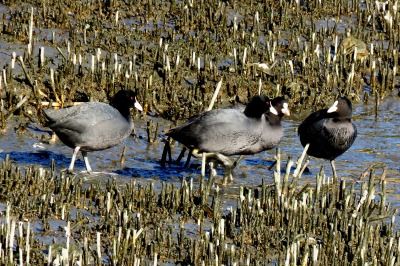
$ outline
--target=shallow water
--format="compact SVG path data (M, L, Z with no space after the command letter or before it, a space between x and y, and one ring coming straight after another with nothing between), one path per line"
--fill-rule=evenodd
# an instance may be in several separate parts
M377 119L375 119L373 106L365 105L356 106L354 112L354 121L358 129L358 136L351 149L336 160L336 166L339 176L346 179L356 180L365 169L369 166L376 163L384 163L387 167L387 178L390 201L396 207L400 205L400 199L397 195L400 190L400 183L397 179L400 172L400 157L399 153L400 143L400 122L398 118L400 114L400 98L390 98L381 104ZM130 137L121 144L108 150L89 153L90 162L94 171L103 172L89 177L84 174L81 175L88 179L99 180L108 180L111 176L121 182L125 182L134 178L139 182L155 181L155 188L163 181L179 184L181 179L193 177L196 183L200 173L200 159L192 158L190 168L183 168L184 158L181 165L172 165L165 168L160 167L159 162L164 144L160 141L152 145L147 145L146 126L146 121L139 120L134 123L139 138ZM19 124L15 121L9 124L8 129L0 138L0 158L4 158L8 153L11 159L20 164L34 164L46 167L50 166L52 159L56 162L57 170L67 168L73 151L61 143L47 144L40 141L41 136L49 134L48 130L32 123L23 134L18 134L12 129ZM234 183L224 188L228 194L242 185L256 186L261 184L263 178L268 184L272 182L272 171L268 169L271 165L275 154L275 149L257 155L245 157L235 170L235 176ZM298 138L296 130L300 121L285 120L283 124L285 131L285 136L280 144L283 162L282 169L285 169L287 157L291 156L296 160L303 150ZM314 182L315 175L323 164L327 175L331 177L331 169L328 161L311 158L309 166L310 171L303 176L304 182ZM167 121L155 118L147 117L155 123L159 123L161 129L168 129L171 124ZM82 159L78 160L74 166L77 172L86 170ZM123 167L120 163L120 156L124 146L126 146L125 163ZM173 158L177 157L180 151L180 145L174 145L173 150ZM222 168L218 173L222 176ZM158 139L162 140L162 133Z

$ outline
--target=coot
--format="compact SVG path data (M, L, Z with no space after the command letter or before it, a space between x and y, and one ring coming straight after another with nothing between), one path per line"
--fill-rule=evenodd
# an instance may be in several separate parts
M345 97L339 97L329 109L323 109L310 114L300 125L298 129L298 133L302 145L304 146L309 143L310 145L308 149L307 154L314 157L330 160L334 179L337 177L334 162L335 159L349 149L354 142L357 135L357 127L351 122L352 114L352 105L349 99Z
M43 111L47 126L51 128L62 142L66 145L74 149L73 155L68 170L72 172L78 151L81 151L86 166L86 170L90 173L92 170L88 161L87 152L107 149L118 144L124 139L130 135L133 128L133 123L130 116L130 108L135 107L142 112L142 108L136 99L136 93L130 90L120 90L114 96L109 104L98 102L89 102L74 106L57 110L49 109Z
M198 116L191 119L184 124L170 130L166 135L181 143L193 151L194 156L205 152L207 157L215 158L223 163L225 167L225 178L232 180L232 170L233 162L226 156L239 155L249 155L258 153L275 147L280 141L283 135L283 130L281 124L281 118L285 115L290 115L287 102L282 97L278 97L270 101L266 96L254 96L247 105L244 111L237 108L217 109L202 113Z

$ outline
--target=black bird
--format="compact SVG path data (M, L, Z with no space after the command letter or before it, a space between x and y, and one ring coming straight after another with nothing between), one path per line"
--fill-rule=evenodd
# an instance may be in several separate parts
M310 114L300 125L298 129L298 134L303 147L309 144L307 154L314 157L330 160L335 181L337 177L334 162L335 159L349 149L354 142L357 135L357 128L352 122L352 105L349 99L345 97L339 97L329 109L323 109Z
M133 123L130 114L130 108L135 107L142 112L142 108L136 99L136 93L130 90L120 90L114 96L109 104L98 102L87 102L79 105L57 110L49 109L42 111L46 119L47 126L51 128L62 142L66 145L74 149L73 155L68 170L72 172L78 151L81 151L83 157L85 162L86 169L89 173L92 171L87 156L87 152L102 150L109 148L118 144L124 139L130 135L133 128Z
M195 156L205 153L207 157L213 157L222 162L225 167L225 174L224 183L227 177L232 182L232 168L234 164L227 156L238 155L249 155L258 153L273 148L278 145L283 135L283 130L281 124L281 118L285 115L290 115L287 102L282 97L278 97L270 101L266 96L254 96L247 105L244 110L239 108L235 108L217 109L205 112L191 119L184 124L170 130L166 135L181 143L190 149Z

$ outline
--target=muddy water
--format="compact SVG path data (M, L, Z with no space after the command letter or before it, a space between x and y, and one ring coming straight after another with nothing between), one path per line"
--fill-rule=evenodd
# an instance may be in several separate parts
M354 114L354 121L358 129L358 136L354 144L349 151L337 159L336 164L338 174L341 178L356 180L365 169L372 164L383 163L388 167L388 186L390 194L390 200L394 206L400 206L400 200L398 196L400 191L400 183L397 179L400 173L400 151L400 98L391 98L383 102L379 108L379 116L375 119L373 106L360 105L355 107ZM140 182L154 181L157 187L160 180L179 184L181 179L193 177L195 183L198 179L200 172L200 159L192 159L192 164L190 168L185 168L181 165L171 165L164 169L159 164L163 147L162 141L151 145L147 144L146 127L146 120L136 120L135 127L139 138L128 137L122 144L107 150L89 153L89 157L93 171L102 172L91 176L81 173L79 174L89 181L107 180L111 177L121 182L126 182L133 178ZM0 158L4 158L7 154L19 164L35 164L48 168L54 158L58 171L69 166L72 150L61 143L47 144L40 141L41 136L49 133L39 125L30 124L24 134L16 134L13 129L19 123L15 121L10 123L7 132L0 136ZM275 151L271 150L257 155L245 157L235 170L235 178L234 183L227 187L226 191L235 190L242 185L260 185L263 179L270 183L272 179L273 172L268 169L272 163ZM290 155L295 159L301 154L302 147L298 139L296 130L300 121L285 120L283 124L286 132L280 146L284 162ZM308 173L303 178L304 182L313 182L315 174L319 171L320 165L324 166L326 174L331 177L331 170L329 162L311 157ZM161 129L170 128L170 123L163 120L147 117L160 125ZM83 160L78 160L76 164L76 172L85 171ZM119 159L124 146L126 146L125 163L122 167ZM177 144L173 149L173 156L177 158L181 147ZM285 161L281 168L285 168ZM218 173L222 176L222 169Z

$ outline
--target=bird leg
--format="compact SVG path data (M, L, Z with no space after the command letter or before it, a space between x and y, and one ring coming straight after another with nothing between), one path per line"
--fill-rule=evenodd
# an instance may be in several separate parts
M333 176L333 180L335 184L337 180L337 178L336 169L334 160L331 160L330 162L331 164Z
M68 170L69 172L73 172L74 165L76 158L77 155L80 149L80 147L78 146L74 148L74 150L71 160Z
M169 163L171 163L171 149L169 139L167 139L166 138L164 147L163 151L162 156L160 163L163 168L165 167L166 159L167 161L167 155L169 159Z
M223 185L227 185L229 183L233 182L233 169L235 169L238 164L243 158L245 156L241 155L234 161L233 161L229 158L228 157L221 154L217 154L217 159L224 164L224 172Z
M87 152L85 151L81 151L85 164L87 172L90 173L92 172L92 169L91 169L87 155Z
M176 158L176 163L179 164L185 154L186 150L187 150L186 147L183 147L177 159Z
M268 170L272 170L275 165L277 164L277 160L274 160L272 164L268 167Z
M241 156L235 161L233 161L228 157L219 153L199 153L196 149L192 151L193 156L198 157L203 156L201 157L205 157L204 161L208 158L212 158L218 161L224 165L224 173L223 184L225 185L233 181L233 175L232 170L236 167L237 163L241 160L242 156Z
M228 157L218 153L214 153L215 158L219 161L224 165L224 172L223 185L225 185L232 182L233 180L233 170L236 166L239 161L242 157L239 157L239 159L235 161L233 161L229 158Z
M193 153L193 152L194 151L190 150L187 157L184 167L187 168L189 167L191 157Z
M213 153L207 153L205 152L199 153L199 151L198 149L194 149L189 152L187 160L185 164L185 166L186 168L189 162L190 158L192 155L198 158L202 158L201 167L201 174L204 178L205 174L205 168L207 157L211 155Z
M239 163L244 157L243 155L240 155L238 159L236 159L233 163L233 169L236 168L236 167Z
M225 185L226 185L233 182L233 170L232 166L225 166L224 169L224 175L222 184Z

